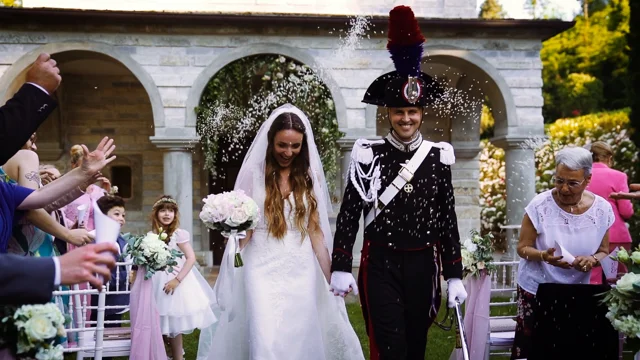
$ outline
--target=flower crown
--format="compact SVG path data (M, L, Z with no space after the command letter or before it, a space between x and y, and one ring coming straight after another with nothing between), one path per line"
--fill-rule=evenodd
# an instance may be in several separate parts
M164 203L171 203L175 205L177 205L177 203L174 199L170 198L163 197L157 201L156 202L153 206L153 208L155 208L161 204Z

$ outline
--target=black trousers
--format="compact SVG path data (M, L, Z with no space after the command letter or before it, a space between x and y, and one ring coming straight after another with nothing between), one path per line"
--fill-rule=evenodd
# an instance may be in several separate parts
M423 360L425 356L428 330L435 318L440 304L440 292L438 271L434 261L434 248L429 248L417 251L394 251L381 247L371 246L365 241L359 278L364 315L370 340L371 360Z

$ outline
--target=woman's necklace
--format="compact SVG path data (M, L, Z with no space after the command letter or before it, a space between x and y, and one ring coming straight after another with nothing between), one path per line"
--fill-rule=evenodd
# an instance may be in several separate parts
M574 213L574 208L575 206L575 210L579 210L579 206L582 202L584 198L584 192L583 192L579 201L576 203L572 205L568 205L570 208L570 213Z

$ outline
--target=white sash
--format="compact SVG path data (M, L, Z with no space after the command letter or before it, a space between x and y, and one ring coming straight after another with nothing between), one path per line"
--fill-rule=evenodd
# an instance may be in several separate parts
M407 164L402 164L402 168L390 186L389 185L378 199L378 208L374 205L365 218L365 229L375 218L393 199L404 186L412 180L415 172L422 163L430 151L434 143L424 140L416 152Z

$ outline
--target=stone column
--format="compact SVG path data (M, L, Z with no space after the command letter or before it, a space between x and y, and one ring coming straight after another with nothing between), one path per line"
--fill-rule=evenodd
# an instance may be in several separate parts
M180 227L188 231L193 235L193 181L192 150L198 140L197 138L185 137L174 138L160 137L151 137L150 139L158 148L166 150L163 157L164 177L164 193L172 196L177 200L181 220ZM202 249L201 242L193 241L194 250L198 251Z
M526 137L505 135L491 140L493 144L502 148L505 150L505 163L506 188L507 206L506 225L521 225L524 214L524 209L536 194L536 179L535 150L525 145Z
M481 231L481 219L480 194L479 173L480 169L479 156L480 149L477 141L466 143L453 143L456 159L456 163L451 167L452 171L452 183L454 190L459 234L461 239L465 239L469 237L471 230Z

